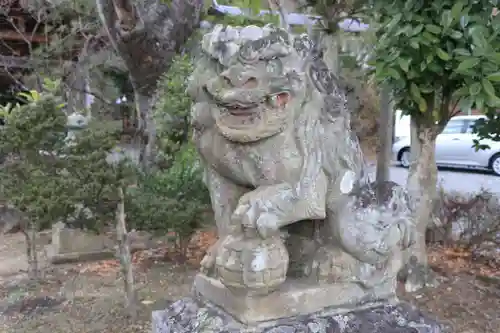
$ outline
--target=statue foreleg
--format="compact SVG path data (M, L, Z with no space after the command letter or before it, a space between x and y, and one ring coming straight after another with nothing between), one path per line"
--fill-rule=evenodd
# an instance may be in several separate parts
M201 263L201 269L206 274L210 274L214 265L218 250L222 243L228 240L231 236L240 235L242 232L241 224L232 222L231 216L237 206L239 198L248 190L233 183L226 178L220 175L214 170L210 168L206 168L205 173L205 181L209 191L216 224L218 231L219 240L210 248Z
M278 234L281 227L303 220L313 220L324 219L326 215L326 202L327 180L325 175L321 171L315 179L307 179L306 182L300 182L296 184L290 184L284 183L272 186L263 186L242 196L232 218L235 221L240 221L243 226L257 229L261 237L266 238Z

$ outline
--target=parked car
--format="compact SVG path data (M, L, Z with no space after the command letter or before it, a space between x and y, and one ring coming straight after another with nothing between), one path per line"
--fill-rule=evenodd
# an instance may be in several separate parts
M473 115L471 116L457 116L452 118L448 123L441 134L437 136L436 145L436 162L438 166L458 168L465 168L488 169L500 176L500 142L485 139L481 140L481 143L489 146L489 149L476 151L474 147L474 139L478 139L477 135L472 132L473 125L477 120L486 117L481 115ZM392 147L393 159L398 162L404 167L409 167L410 163L410 133L402 137L398 137Z

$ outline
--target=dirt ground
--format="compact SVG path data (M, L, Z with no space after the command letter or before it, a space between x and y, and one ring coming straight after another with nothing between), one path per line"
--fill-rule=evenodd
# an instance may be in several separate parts
M175 264L167 259L165 247L135 254L135 270L140 301L139 318L133 324L129 321L123 308L123 285L116 260L52 267L42 263L44 275L41 283L31 283L27 281L24 272L26 268L22 235L0 236L0 332L75 333L141 333L150 331L151 310L164 308L173 301L189 294L196 267L192 264ZM441 283L438 287L424 290L411 294L401 293L401 297L417 305L429 314L449 323L455 333L500 333L500 275L498 280L494 278L498 267L490 267L490 278L480 278L470 273L480 271L475 265L462 256L452 258L442 251L432 250L430 261L441 275L439 279ZM195 253L196 258L200 257L202 249Z

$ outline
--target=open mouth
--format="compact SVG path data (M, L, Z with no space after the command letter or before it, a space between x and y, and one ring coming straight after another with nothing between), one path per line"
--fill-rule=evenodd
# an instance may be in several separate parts
M228 107L227 109L230 114L234 116L250 116L254 113L254 109L252 108L234 107Z

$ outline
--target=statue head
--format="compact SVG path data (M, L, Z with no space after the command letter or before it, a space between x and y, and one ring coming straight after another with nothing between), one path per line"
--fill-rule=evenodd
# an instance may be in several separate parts
M202 82L197 83L202 87L196 91L204 95L203 99L211 105L211 115L220 133L229 140L242 143L258 141L280 133L295 119L295 115L300 111L307 92L304 75L305 52L311 45L308 39L303 36L295 38L285 30L269 25L262 28L254 26L242 27L225 27L218 25L212 32L205 35L202 44L202 49L211 59L212 69ZM191 80L201 80L196 75ZM198 101L200 96L194 96Z

